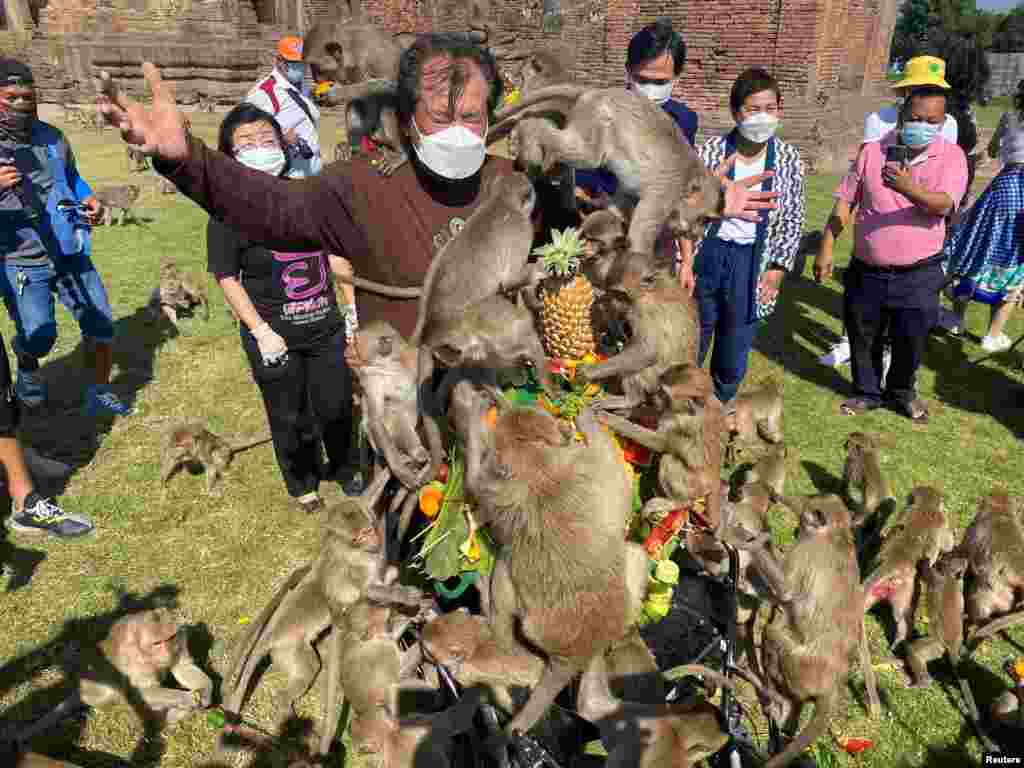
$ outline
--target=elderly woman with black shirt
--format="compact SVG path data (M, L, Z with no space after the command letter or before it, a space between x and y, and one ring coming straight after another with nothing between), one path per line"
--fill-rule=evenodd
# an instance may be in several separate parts
M277 460L289 494L309 513L324 507L317 490L321 479L335 478L347 461L352 425L352 389L350 372L345 360L346 324L337 302L332 275L348 275L352 270L345 259L321 251L283 252L253 241L211 217L207 230L208 270L215 275L225 297L239 319L241 342L264 400ZM247 167L281 178L288 171L283 132L270 114L250 104L240 104L226 116L219 131L219 150ZM321 440L328 456L325 468L321 451Z

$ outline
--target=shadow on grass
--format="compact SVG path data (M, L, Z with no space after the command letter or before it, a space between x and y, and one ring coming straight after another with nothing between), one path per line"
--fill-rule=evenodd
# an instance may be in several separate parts
M22 439L36 448L40 453L63 461L71 466L73 473L90 463L101 443L101 436L109 433L116 416L103 412L94 417L83 415L84 394L93 376L87 362L86 347L89 342L82 340L74 350L61 357L44 360L40 370L48 388L48 402L38 409L22 409ZM140 391L152 380L156 352L165 342L178 335L177 329L162 317L154 322L144 306L132 314L115 321L114 359L116 370L110 388L126 403L133 406Z
M776 312L759 332L753 348L781 366L789 373L809 382L845 395L851 386L837 369L820 363L817 358L839 339L837 334L810 316L807 307L816 307L837 318L842 318L842 294L828 286L818 284L808 278L793 275L785 280Z
M837 369L818 363L818 355L839 339L835 333L810 316L807 307L815 307L838 319L842 319L842 293L803 277L791 277L786 280L776 314L759 334L753 347L796 377L846 396L851 390L851 385ZM979 365L972 364L964 353L962 339L943 334L930 334L922 365L935 372L934 396L939 408L944 406L991 417L1019 437L1024 438L1024 385L1008 373L1008 366L1016 363L1014 356L998 356Z
M157 608L177 608L178 587L171 585L164 585L143 596L118 590L118 606L109 612L90 617L69 619L55 637L47 643L5 663L0 669L0 696L34 679L46 669L60 668L64 682L38 690L0 714L0 720L5 724L0 736L0 743L14 741L19 733L51 711L71 693L79 675L83 653L87 653L96 677L111 684L142 721L143 732L131 757L127 761L108 755L98 755L76 747L82 737L84 720L72 710L52 727L31 739L41 753L79 762L86 755L88 766L157 765L165 750L161 720L149 707L136 687L100 653L92 651L109 633L115 622L127 615ZM212 643L205 626L192 633L200 639L196 655L200 659L208 655Z
M8 540L9 533L5 527L0 527L0 574L6 576L7 582L5 592L13 592L28 585L40 564L46 559L46 553L38 550L21 548ZM3 499L0 503L0 509L10 510L10 499L4 492Z
M962 341L950 336L933 336L926 349L924 364L935 371L936 376L934 389L936 398L946 405L968 412L989 416L1020 438L1024 438L1024 385L1008 374L1006 356L997 357L980 364L973 364L964 354Z

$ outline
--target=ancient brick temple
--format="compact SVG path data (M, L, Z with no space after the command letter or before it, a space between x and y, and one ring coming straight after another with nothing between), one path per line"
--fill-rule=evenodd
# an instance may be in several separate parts
M556 39L571 45L577 54L576 75L580 82L597 85L621 83L627 41L635 31L661 14L670 16L688 43L688 62L677 92L712 124L727 117L728 92L735 75L750 65L765 65L783 81L787 126L797 130L842 92L869 92L883 81L898 0L510 0L492 0L492 19L500 32L512 32L525 41ZM3 0L5 33L12 42L18 40L37 70L45 99L57 100L85 94L91 74L102 67L136 87L141 85L139 66L146 58L161 66L184 100L198 92L229 100L239 97L272 59L273 41L282 34L300 32L335 13L333 0ZM369 18L394 32L465 29L465 3L458 0L363 0Z

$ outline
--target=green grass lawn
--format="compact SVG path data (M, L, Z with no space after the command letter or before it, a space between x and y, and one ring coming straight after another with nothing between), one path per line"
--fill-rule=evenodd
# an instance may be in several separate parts
M223 674L228 651L248 620L258 614L278 583L317 548L316 522L290 503L268 445L240 455L228 473L221 496L206 497L201 476L178 475L163 498L158 487L160 443L165 429L176 420L194 417L230 439L263 432L265 415L222 296L214 292L212 322L185 319L174 338L146 325L140 312L157 280L158 259L169 256L198 275L204 270L206 214L188 200L147 191L140 206L144 224L96 229L95 260L110 293L119 332L114 386L135 402L136 413L127 419L94 423L78 415L86 379L78 330L63 309L57 311L61 337L43 369L54 399L46 415L27 418L27 439L47 451L83 462L62 498L67 509L92 515L99 530L90 540L72 543L14 537L20 563L33 552L44 557L28 586L0 594L0 710L13 719L29 719L59 696L63 644L97 637L122 592L142 598L161 590L175 592L186 616L197 626L197 650L207 669ZM824 368L816 360L840 334L841 286L833 280L821 286L795 275L785 283L780 309L761 333L751 360L750 384L774 376L785 388L787 442L791 448L788 492L801 494L838 489L845 435L856 428L881 433L886 445L884 469L899 497L920 483L938 486L962 528L970 522L980 495L999 485L1024 495L1024 475L1017 435L1024 434L1020 394L1024 376L1008 359L997 359L973 368L967 360L980 354L976 339L932 338L920 380L921 394L931 402L932 422L923 428L884 410L856 419L840 416L837 406L849 390L849 368ZM979 749L957 708L957 695L945 666L932 667L939 683L926 690L908 690L901 671L879 671L885 713L875 721L864 713L860 672L854 674L853 694L834 721L835 731L874 739L875 747L856 759L838 755L838 765L883 768L899 766L963 766ZM199 715L164 733L147 738L129 709L116 707L67 724L33 743L35 748L92 767L112 765L111 754L138 766L189 768L207 764L216 734ZM123 146L115 134L70 133L84 175L97 185L127 180ZM968 675L983 708L1007 684L998 666L1015 648L997 639L969 666ZM808 228L820 227L827 218L836 177L813 177L808 182ZM268 718L271 695L283 680L271 670L258 690L248 713L253 721ZM888 654L881 625L871 617L868 628L876 660ZM983 307L971 307L968 326L975 336L984 332L987 320ZM216 130L213 118L196 115L193 129L209 141ZM319 687L303 701L302 715L319 718ZM0 313L0 331L9 341L14 330L5 313ZM791 525L779 510L775 521L784 540ZM839 245L838 264L849 260L849 237ZM1008 330L1012 337L1024 333L1024 324L1016 317ZM135 176L151 186L151 175Z

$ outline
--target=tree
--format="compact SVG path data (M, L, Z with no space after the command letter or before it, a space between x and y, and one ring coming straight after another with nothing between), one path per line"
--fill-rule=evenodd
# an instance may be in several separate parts
M930 0L906 0L903 4L895 26L891 52L891 59L905 60L917 54L925 39L928 31L931 12Z
M995 52L1006 53L1024 52L1024 8L1018 6L998 25L993 36L991 49Z

